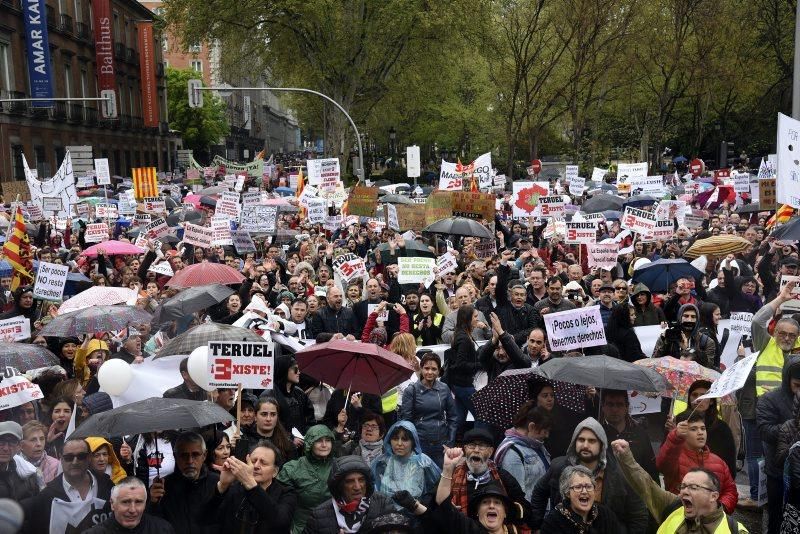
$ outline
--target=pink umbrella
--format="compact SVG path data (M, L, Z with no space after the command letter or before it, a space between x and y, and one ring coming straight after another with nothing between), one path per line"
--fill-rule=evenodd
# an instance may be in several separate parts
M165 286L176 288L185 288L213 284L239 284L243 282L245 278L239 271L223 264L204 261L180 269Z
M201 195L193 194L187 194L182 200L183 203L189 203L195 206L195 208L199 208L200 204Z
M90 307L96 305L113 305L127 302L135 298L137 294L135 291L127 288L106 286L94 286L68 299L60 306L58 311L59 315L73 311Z
M143 248L135 246L131 243L114 240L109 240L92 246L83 251L82 255L89 257L96 257L98 253L98 250L103 250L106 256L119 255L138 255L146 252Z

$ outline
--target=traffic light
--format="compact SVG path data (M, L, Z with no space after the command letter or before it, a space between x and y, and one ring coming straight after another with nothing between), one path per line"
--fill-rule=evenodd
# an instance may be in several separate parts
M737 156L735 153L734 142L722 141L720 145L719 154L719 161L718 168L724 168L729 166Z

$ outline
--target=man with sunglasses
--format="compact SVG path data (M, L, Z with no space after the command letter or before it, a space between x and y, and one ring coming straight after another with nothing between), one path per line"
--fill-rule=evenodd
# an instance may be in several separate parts
M25 514L25 521L22 532L31 534L45 532L53 534L63 534L67 532L81 532L106 520L111 512L110 497L113 483L108 475L92 473L89 468L90 449L88 443L81 439L67 439L64 445L61 460L62 473L48 484L37 496L24 500L22 504Z

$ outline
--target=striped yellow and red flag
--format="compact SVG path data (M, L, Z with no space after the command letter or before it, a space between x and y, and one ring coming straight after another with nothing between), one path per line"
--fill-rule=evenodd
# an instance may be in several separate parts
M471 180L470 191L473 192L479 192L479 188L477 180L475 174L472 174Z
M297 181L296 194L296 198L299 199L304 189L304 182L302 169L300 167ZM299 210L299 214L301 218L305 216L305 209L301 206Z
M780 223L784 223L788 222L794 213L794 209L789 205L783 204L776 212L773 216L769 218L766 224L766 228L773 228L776 224Z
M158 190L156 167L142 167L140 168L132 168L132 178L135 195L138 200L146 197L156 197L160 196Z
M22 285L26 285L33 282L33 277L31 273L32 265L29 239L26 232L25 224L21 208L17 207L12 225L5 243L3 247L3 253L5 258L12 267L14 271L11 288L13 290Z

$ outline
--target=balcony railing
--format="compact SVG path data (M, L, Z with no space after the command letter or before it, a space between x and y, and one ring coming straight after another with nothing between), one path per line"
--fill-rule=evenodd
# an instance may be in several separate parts
M98 121L98 114L97 109L88 107L83 107L83 116L84 124L88 126L93 126L97 125Z
M65 32L69 33L73 33L73 19L69 15L61 13L61 22L60 29Z
M67 113L66 106L65 102L56 101L58 102L53 102L53 106L49 110L49 118L54 121L62 121L66 119Z
M24 115L27 111L27 102L2 102L2 110L7 113L14 115ZM0 96L5 99L15 99L26 98L26 94L24 92L0 90Z
M84 121L83 106L79 104L68 103L66 108L67 114L67 120L72 123L79 124Z
M48 5L46 5L46 12L47 22L50 27L57 28L58 20L55 13L55 7Z
M81 22L77 22L75 26L76 28L76 33L78 38L87 41L91 40L90 33L89 25L85 23Z
M114 55L116 59L124 59L125 57L125 48L124 43L119 42L115 42L114 47Z

